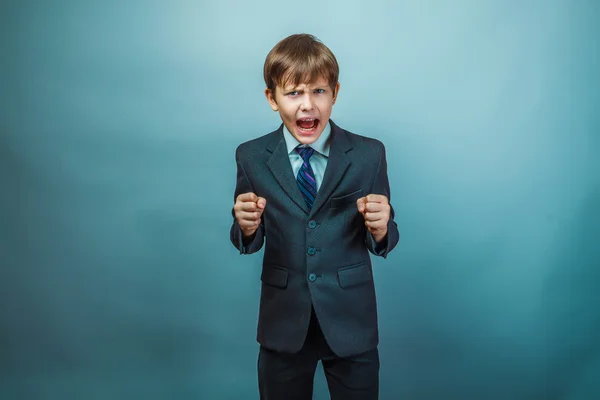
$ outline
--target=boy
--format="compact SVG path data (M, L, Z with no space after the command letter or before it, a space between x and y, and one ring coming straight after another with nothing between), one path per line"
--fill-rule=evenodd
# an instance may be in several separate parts
M317 363L321 359L332 400L377 399L379 382L378 328L376 300L369 252L385 258L398 242L399 234L391 205L385 148L381 141L344 131L329 119L339 92L339 68L336 58L326 46L312 35L301 34L290 36L279 42L269 53L264 64L265 95L272 109L279 114L283 122L276 131L242 144L236 150L237 174L230 239L241 254L251 254L260 250L266 240L261 278L262 282L257 333L260 349L258 357L259 398L267 400L303 400L312 398L314 376Z

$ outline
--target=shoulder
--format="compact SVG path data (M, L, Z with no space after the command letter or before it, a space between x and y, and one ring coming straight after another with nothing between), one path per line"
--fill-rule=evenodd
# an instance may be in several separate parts
M374 156L379 157L383 154L385 154L385 147L384 143L380 140L370 136L362 134L358 134L343 128L338 128L343 131L346 137L352 145L354 150L361 153L362 155L371 154Z
M235 157L237 161L243 160L252 159L259 155L263 153L268 146L272 141L276 140L279 133L279 129L272 132L244 142L238 145L235 150Z

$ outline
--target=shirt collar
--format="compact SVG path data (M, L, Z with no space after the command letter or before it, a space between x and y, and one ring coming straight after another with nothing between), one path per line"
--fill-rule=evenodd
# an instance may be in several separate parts
M330 143L331 127L329 121L318 139L310 145L314 150L327 157L329 156L330 147ZM289 154L301 143L292 135L284 124L283 127L283 133L287 148Z

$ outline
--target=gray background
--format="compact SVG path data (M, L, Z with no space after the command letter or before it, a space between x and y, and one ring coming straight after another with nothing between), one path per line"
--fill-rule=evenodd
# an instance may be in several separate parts
M0 211L0 399L257 399L255 338L261 255L240 256L228 241L235 174L234 150L237 144L276 129L281 122L263 98L262 63L271 46L290 33L313 32L335 52L341 65L341 92L332 117L342 127L384 141L388 152L392 199L401 233L400 244L387 260L375 259L381 330L381 399L600 399L600 275L599 54L598 1L330 1L280 2L223 0L210 2L16 1L0 5ZM321 369L315 378L317 400L328 398Z

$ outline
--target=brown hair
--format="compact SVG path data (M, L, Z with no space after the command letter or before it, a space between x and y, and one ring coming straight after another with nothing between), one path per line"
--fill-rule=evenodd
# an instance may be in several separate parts
M309 34L294 34L278 42L269 53L266 58L264 66L264 78L267 88L274 93L277 85L285 86L289 84L296 85L303 83L311 83L322 77L327 79L332 91L335 91L339 75L339 66L335 57L331 50L315 37Z

